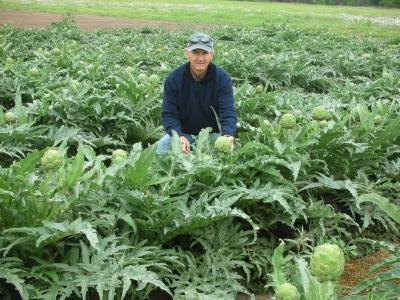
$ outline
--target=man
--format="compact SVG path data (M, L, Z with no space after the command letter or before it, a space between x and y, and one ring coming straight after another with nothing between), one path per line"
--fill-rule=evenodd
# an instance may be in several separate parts
M162 121L167 134L162 137L158 143L157 153L162 154L168 151L173 130L177 133L181 142L181 148L184 153L190 152L190 144L194 142L194 137L204 128L211 127L214 137L220 134L228 136L233 144L237 118L234 109L233 91L230 76L220 67L218 67L211 62L214 52L212 39L208 35L199 32L194 34L188 39L187 46L184 50L185 54L188 61L170 73L167 77L164 84L164 91L162 109ZM221 126L221 133L218 125L217 115Z

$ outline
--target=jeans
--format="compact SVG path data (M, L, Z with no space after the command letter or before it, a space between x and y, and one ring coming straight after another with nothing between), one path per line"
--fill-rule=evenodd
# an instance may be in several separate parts
M168 134L166 134L158 141L157 146L156 152L159 154L163 154L167 153L171 142L172 137ZM195 138L197 137L188 134L184 134L184 135L188 140L191 143L189 144L193 144L195 142ZM221 135L218 133L211 133L210 136L211 140L214 141Z

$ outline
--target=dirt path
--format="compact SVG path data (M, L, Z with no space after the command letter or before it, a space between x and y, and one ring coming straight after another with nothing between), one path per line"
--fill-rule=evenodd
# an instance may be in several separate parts
M134 27L154 26L174 30L174 29L195 28L204 28L209 26L202 24L191 24L168 21L143 20L129 19L105 16L81 15L71 15L71 17L82 30L88 31L96 29L121 28ZM0 9L0 27L7 23L17 27L29 27L42 28L53 22L59 21L67 15L60 13L40 12L13 10L4 10Z

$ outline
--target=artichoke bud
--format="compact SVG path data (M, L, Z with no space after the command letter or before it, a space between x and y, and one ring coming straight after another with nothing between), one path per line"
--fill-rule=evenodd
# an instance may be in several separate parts
M17 121L17 117L16 116L13 112L9 111L4 114L4 120L8 123L15 123Z
M221 136L217 138L214 144L214 147L220 152L229 152L232 150L233 146L232 142L230 138L225 136Z
M293 114L289 113L287 113L283 115L282 116L279 122L282 128L286 128L288 129L293 128L296 124L296 118Z
M281 285L280 285L277 290L277 295L279 300L300 300L300 295L296 287L293 285L289 283L285 283Z
M60 150L59 150L55 148L51 148L46 151L42 157L40 161L41 165L46 169L55 169L61 167L61 166L63 162L63 155Z
M329 111L325 108L321 106L318 106L314 108L312 112L312 118L315 120L320 120L318 121L325 120L330 120L331 117Z
M319 246L315 250L310 263L311 274L317 277L321 282L330 281L337 281L342 274L344 270L345 260L343 251L335 244L324 244Z
M112 161L115 162L122 161L127 159L127 152L125 150L119 149L117 149L112 152Z

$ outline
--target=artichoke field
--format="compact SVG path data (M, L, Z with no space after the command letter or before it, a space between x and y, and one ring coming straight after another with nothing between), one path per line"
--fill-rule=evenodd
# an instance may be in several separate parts
M159 289L177 299L234 299L238 293L253 294L278 289L282 299L303 299L310 289L302 289L295 276L304 275L313 248L328 243L346 257L364 254L379 246L391 250L391 279L400 277L397 265L400 255L393 243L399 234L400 212L400 47L399 39L377 40L352 36L340 36L321 30L300 31L284 26L248 28L219 28L208 31L215 39L215 62L229 72L233 79L238 126L234 150L218 151L206 128L199 135L189 154L180 152L179 139L174 135L170 152L160 158L155 152L155 143L163 134L160 120L163 79L171 70L185 61L181 51L190 32L149 28L82 32L67 20L39 30L26 30L5 26L0 31L0 299L148 299ZM398 285L382 276L353 289L354 295L373 287L377 299L393 299L400 294ZM312 274L319 274L327 260L330 268L337 261L324 251L311 265ZM274 255L282 240L286 242L285 259L278 264ZM282 276L277 279L276 269L279 265Z

